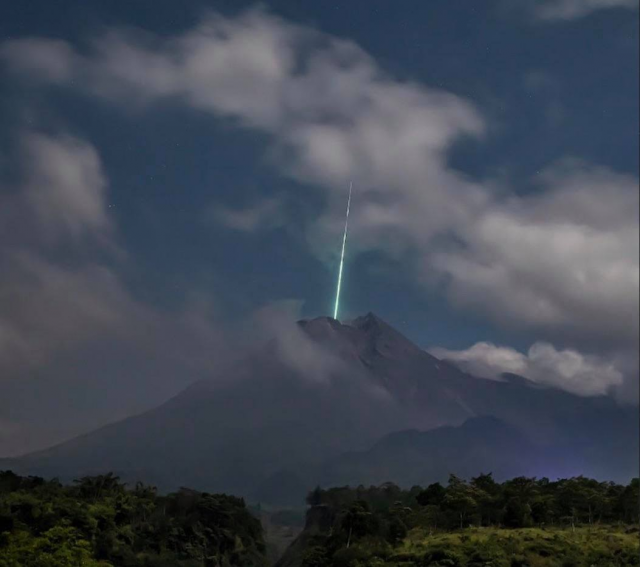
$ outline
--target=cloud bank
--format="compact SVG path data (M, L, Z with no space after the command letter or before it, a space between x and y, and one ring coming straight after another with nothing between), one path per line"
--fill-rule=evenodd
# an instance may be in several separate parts
M624 376L610 363L593 356L585 356L573 350L556 350L551 344L538 342L531 346L527 354L523 354L512 348L498 346L485 342L479 342L468 349L457 351L440 348L433 348L429 351L436 357L454 362L464 370L477 376L489 379L500 379L504 373L516 374L524 377L538 384L559 388L580 395L592 396L609 394L613 389L622 385Z

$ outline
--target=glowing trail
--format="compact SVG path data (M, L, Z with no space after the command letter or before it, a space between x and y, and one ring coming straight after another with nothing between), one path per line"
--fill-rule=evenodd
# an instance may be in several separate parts
M344 230L341 254L338 278L336 297L335 303L334 316L334 320L338 318L339 301L342 277L343 268L345 251L348 228L348 219L349 215L350 205L352 186L352 182L350 182L348 201L347 205L346 214L345 226Z

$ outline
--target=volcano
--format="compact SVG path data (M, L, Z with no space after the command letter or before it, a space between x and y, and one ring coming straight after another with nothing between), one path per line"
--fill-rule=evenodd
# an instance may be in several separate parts
M112 471L127 481L141 480L168 491L184 486L207 491L225 492L276 505L301 503L307 489L319 485L394 482L407 485L443 480L450 473L466 476L492 471L496 477L522 475L554 477L580 475L624 482L638 474L638 408L622 407L609 397L581 397L549 387L542 387L518 376L506 376L500 381L477 378L426 352L371 312L345 324L327 317L298 321L284 337L277 337L205 380L199 381L154 410L111 424L48 449L17 458L0 460L0 469L65 480Z

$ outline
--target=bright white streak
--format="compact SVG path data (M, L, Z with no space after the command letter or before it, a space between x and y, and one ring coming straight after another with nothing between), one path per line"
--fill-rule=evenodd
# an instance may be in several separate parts
M339 301L342 277L346 243L348 228L348 219L349 215L350 205L352 186L352 182L350 182L345 224L342 246L341 255L338 278L336 297L334 313L334 320L338 318Z

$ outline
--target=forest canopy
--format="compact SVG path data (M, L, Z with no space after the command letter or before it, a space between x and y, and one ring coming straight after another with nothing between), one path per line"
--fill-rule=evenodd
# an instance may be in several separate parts
M419 486L404 490L392 483L369 487L340 487L323 490L319 487L309 493L307 501L310 506L305 530L277 565L280 567L370 567L383 565L459 567L478 566L506 567L607 565L618 566L640 566L638 533L639 483L635 478L627 486L580 477L555 481L522 477L499 483L489 474L482 474L468 481L451 474L447 486L435 483L424 488Z
M249 512L242 499L222 494L208 494L186 489L167 495L158 495L155 488L139 483L129 488L112 474L80 478L68 487L55 480L47 481L38 477L21 477L9 471L0 472L0 567L62 567L82 565L88 567L106 567L113 565L125 567L266 566L264 538L260 521Z

